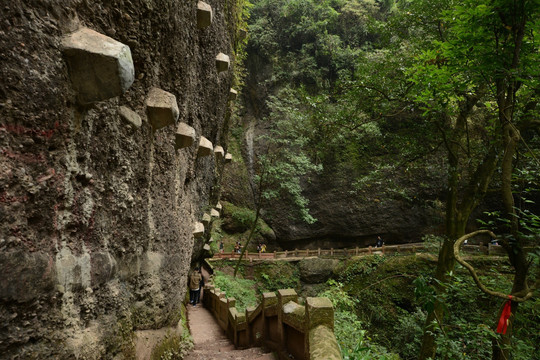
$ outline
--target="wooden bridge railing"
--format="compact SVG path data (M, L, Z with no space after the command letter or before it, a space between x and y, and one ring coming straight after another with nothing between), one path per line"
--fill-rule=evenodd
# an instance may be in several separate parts
M280 359L290 359L289 354L299 360L307 359L314 360L334 360L341 359L340 351L334 333L334 312L332 304L329 299L308 297L304 306L298 304L298 297L294 289L284 289L274 293L264 293L261 303L256 307L247 308L244 314L237 311L234 298L226 298L225 293L211 285L207 285L204 289L203 301L206 308L211 311L221 327L237 348L244 348L265 346L276 352Z
M255 253L246 251L243 258L250 261L257 260L266 260L313 256L326 257L346 257L366 255L379 254L412 253L427 251L428 247L423 243L409 243L411 244L389 245L384 245L381 247L374 247L370 246L365 248L331 249L303 249L287 250L278 252L260 253ZM502 255L506 252L501 246L489 244L487 245L464 245L462 248L463 251L471 253L477 253L489 255ZM213 259L238 259L241 254L233 252L218 253L213 256Z

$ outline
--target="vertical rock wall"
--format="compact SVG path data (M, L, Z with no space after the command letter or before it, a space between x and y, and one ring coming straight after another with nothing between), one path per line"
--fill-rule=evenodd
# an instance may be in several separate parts
M207 207L217 204L222 159L216 161L215 156L197 157L197 145L201 136L227 149L226 134L233 66L234 0L207 0L213 9L213 23L205 28L197 28L197 0L119 0L99 1L77 0L12 0L3 3L0 18L0 351L1 358L121 358L130 354L132 330L161 327L177 322L193 250L202 248L202 240L193 240L193 228ZM122 95L82 106L70 77L61 40L82 27L94 30L130 47L135 70L134 82ZM179 120L195 128L197 138L192 146L175 150L175 124L153 131L146 116L145 98L153 86L176 96ZM217 73L215 56L221 52L230 55L232 69ZM138 115L143 123L138 127Z

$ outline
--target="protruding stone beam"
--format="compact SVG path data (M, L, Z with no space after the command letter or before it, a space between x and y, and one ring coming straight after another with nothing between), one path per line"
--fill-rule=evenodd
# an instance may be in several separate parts
M109 37L88 28L82 28L62 39L63 52L67 63L70 76L73 87L77 93L78 103L87 104L104 100L121 95L131 86L134 80L134 66L129 46L121 43Z
M219 218L220 214L218 210L214 209L211 209L210 216L212 217Z
M228 163L232 161L232 154L228 153L225 156L225 163Z
M205 137L201 137L199 143L197 157L203 157L208 156L212 154L213 147L212 142L211 142L207 139Z
M202 1L199 1L197 5L197 24L198 28L205 28L211 25L213 17L213 14L212 9L210 5Z
M204 225L200 222L196 222L194 226L193 235L195 237L199 237L203 235L204 233Z
M210 224L211 220L211 215L207 213L204 213L201 221L204 226L205 227L206 227Z
M210 252L211 248L209 244L205 244L203 247L203 251L204 250L208 252Z
M120 106L118 110L118 114L120 115L121 119L131 126L136 128L140 128L142 124L142 122L141 118L136 112L125 106Z
M229 95L228 99L231 100L235 100L237 97L237 91L235 89L231 88L230 87Z
M219 53L216 57L216 65L218 72L221 72L229 70L230 65L230 61L229 56L222 53Z
M219 202L218 202L215 207L220 213L222 209L223 208L221 203Z
M216 160L220 160L224 158L224 151L223 147L219 146L216 146L214 149L214 154L216 158Z
M179 117L179 111L175 96L168 92L158 88L151 88L146 99L146 103L148 119L154 130L160 129L169 125L174 125L177 121Z
M175 145L176 149L184 148L190 146L194 143L196 138L196 134L195 129L185 123L179 123L175 136Z

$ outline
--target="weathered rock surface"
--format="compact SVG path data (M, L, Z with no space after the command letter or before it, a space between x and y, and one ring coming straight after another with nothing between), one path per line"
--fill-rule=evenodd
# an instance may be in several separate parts
M65 37L62 41L63 50L68 66L70 77L80 103L85 104L108 99L122 94L133 84L135 72L130 47L107 36L85 27Z
M194 249L203 248L204 241L193 242L193 225L206 209L218 202L219 180L215 161L196 161L196 147L175 151L175 125L154 132L147 118L144 101L151 88L167 89L176 97L178 116L211 141L226 146L227 94L231 86L232 72L217 74L215 67L216 49L231 49L232 27L235 9L218 0L211 2L215 9L212 25L203 31L198 30L195 17L196 1L172 0L150 1L30 1L14 0L3 3L0 15L0 150L0 338L0 359L121 359L132 350L131 337L133 330L155 329L171 325L177 321ZM107 86L111 92L89 91L90 96L74 86L75 63L70 65L63 39L84 26L100 32L130 47L136 76L131 85L128 78ZM122 106L141 116L140 128L135 116L119 113ZM88 67L94 58L90 54L77 59ZM112 81L122 74L115 73L100 80ZM75 96L92 105L81 106L74 101Z

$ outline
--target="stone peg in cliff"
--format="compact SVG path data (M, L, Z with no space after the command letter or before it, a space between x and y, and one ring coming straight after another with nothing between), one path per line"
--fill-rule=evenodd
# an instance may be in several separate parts
M88 28L81 29L63 38L61 43L64 56L67 63L70 78L74 89L77 93L77 99L80 104L87 104L104 100L118 96L125 92L133 83L135 71L130 48L126 45Z
M218 72L223 72L229 70L230 65L230 61L229 56L222 53L219 53L216 57L216 65Z
M197 157L202 157L209 156L212 154L213 148L212 142L211 142L207 139L205 137L201 137L199 143L198 151L197 153Z
M199 1L197 5L197 27L200 28L205 28L211 25L213 17L213 14L212 9L210 5L202 1Z
M237 91L232 88L230 88L228 100L234 101L235 99L236 101L237 95Z
M225 163L228 163L232 161L232 154L228 153L225 156Z
M220 212L222 211L222 207L223 208L221 203L219 202L218 202L215 207L215 209L216 209Z
M224 150L222 146L216 146L214 149L214 154L216 158L216 160L222 160L224 157Z
M211 220L211 215L207 213L204 213L202 218L201 223L206 227L210 224Z
M179 149L191 146L195 142L196 136L196 132L194 128L190 126L185 123L180 123L175 134L175 145L176 149Z
M194 226L193 235L195 237L201 237L204 233L205 228L202 222L196 222Z
M220 214L218 210L216 209L211 209L210 216L213 218L219 218L220 216Z
M174 125L177 121L179 117L179 110L175 95L158 88L151 88L146 99L146 110L148 119L154 130L160 129L169 125Z

